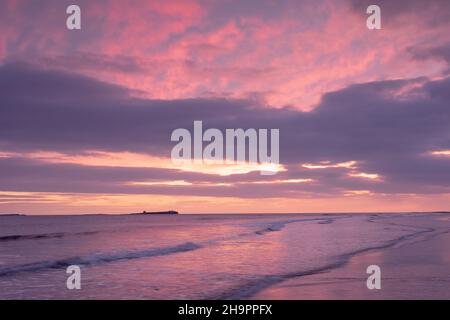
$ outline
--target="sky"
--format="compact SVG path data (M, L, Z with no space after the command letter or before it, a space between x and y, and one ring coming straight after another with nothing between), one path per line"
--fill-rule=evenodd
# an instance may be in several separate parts
M84 1L46 0L0 0L0 213L56 214L117 213L173 209L185 213L261 213L419 211L450 210L450 2L446 0L419 1L309 0L184 0L157 1L95 0ZM177 166L171 160L171 132L178 128L192 129L194 120L202 120L204 128L280 128L280 165L277 174L262 177L257 166L245 164L223 166L202 164ZM366 7L376 3L381 9L382 29L368 30ZM66 8L75 3L81 8L81 30L68 30Z

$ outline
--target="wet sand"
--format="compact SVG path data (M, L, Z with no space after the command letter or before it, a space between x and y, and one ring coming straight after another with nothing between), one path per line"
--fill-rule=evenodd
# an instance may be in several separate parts
M252 299L339 299L450 299L450 233L444 232L417 239L388 248L375 250L351 257L344 266L324 273L290 279L262 291L249 298ZM367 279L366 268L370 265L378 265L381 269L381 290L368 290L366 283Z

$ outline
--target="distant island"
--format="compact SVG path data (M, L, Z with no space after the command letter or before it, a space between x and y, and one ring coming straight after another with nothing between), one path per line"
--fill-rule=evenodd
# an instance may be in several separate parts
M0 212L0 216L7 217L24 216L26 215L22 214L1 214Z
M131 213L131 215L175 215L179 214L178 212L173 210L169 210L169 211L149 212L145 211L138 213Z

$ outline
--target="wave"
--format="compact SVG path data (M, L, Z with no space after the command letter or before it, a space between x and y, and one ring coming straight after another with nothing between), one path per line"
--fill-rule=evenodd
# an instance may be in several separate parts
M0 242L16 241L25 240L49 239L62 238L66 236L70 236L75 235L73 236L84 235L90 235L98 233L98 231L94 231L90 232L70 233L52 233L42 234L20 235L16 235L0 236Z
M194 250L207 246L217 244L235 237L228 237L217 240L206 241L200 244L189 242L177 246L154 249L130 251L115 253L100 254L82 257L74 257L65 259L36 262L8 267L4 268L0 268L0 277L12 275L17 273L30 272L34 272L49 269L65 268L71 265L81 265L86 266L119 261L166 255ZM27 235L13 235L0 237L0 242L10 241L43 239L62 238L71 235L86 235L98 233L101 231L91 231L93 232L70 233L54 233ZM257 230L251 233L245 233L237 235L238 238L254 235L263 235L270 232L280 231L288 224L298 222L313 221L317 220L321 221L330 219L316 218L311 219L296 219L284 221L269 222L263 229Z
M282 222L274 223L263 229L258 230L254 232L255 234L259 235L263 235L269 232L281 231L288 223L292 223L292 221L288 221L290 222Z
M291 220L275 222L271 223L268 227L255 231L254 233L258 235L263 235L269 232L281 231L285 226L292 223L303 222L307 222L318 221L319 224L329 224L333 223L336 219L342 218L343 217L338 217L332 218L326 217L328 218L319 218L299 219Z
M177 253L185 252L195 250L202 247L196 243L188 242L183 244L171 247L158 248L152 249L131 251L127 251L109 254L102 254L80 257L74 257L65 259L45 261L14 266L0 269L0 277L13 275L18 273L39 271L47 269L53 269L66 268L72 265L89 266L112 262L158 256L162 256Z
M264 275L255 279L253 279L242 285L235 287L216 296L207 297L207 299L218 300L236 300L248 298L261 291L274 285L290 279L312 275L331 271L344 266L349 262L352 257L374 250L386 249L394 246L409 240L412 240L428 234L428 238L435 236L436 229L432 228L420 228L421 230L392 239L380 244L359 249L334 257L333 262L312 269L289 273L274 275ZM375 222L384 224L386 222L380 222L373 220L370 222ZM450 233L449 229L440 233ZM394 224L398 226L403 226L405 225ZM386 223L391 225L394 223ZM414 228L414 226L410 226L409 227Z
M326 219L322 221L317 222L319 223L317 224L330 224L334 222L334 220L332 219Z
M320 217L321 218L291 219L293 220L267 222L264 228L248 233L244 233L229 237L213 240L206 241L199 243L188 242L177 246L152 249L100 254L89 256L74 257L65 259L44 261L18 265L4 268L0 268L0 277L26 272L33 272L50 269L66 268L71 265L77 265L88 266L118 261L152 257L184 252L198 249L232 239L251 236L261 236L271 232L281 231L285 226L292 223L317 221L324 223L332 223L334 219ZM0 237L0 242L5 241L11 241L41 239L62 238L67 236L80 235L87 235L102 232L100 231L94 231L90 232L70 233L53 233L29 235L13 235Z

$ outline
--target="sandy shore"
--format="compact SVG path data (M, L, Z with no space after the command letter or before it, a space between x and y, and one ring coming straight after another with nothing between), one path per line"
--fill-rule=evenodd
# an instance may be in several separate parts
M442 233L429 238L417 239L408 243L403 243L394 247L372 251L351 257L343 267L319 274L290 279L260 292L249 298L252 299L383 299L450 299L450 233ZM366 285L367 276L366 269L370 265L378 265L381 269L381 290L369 290Z

